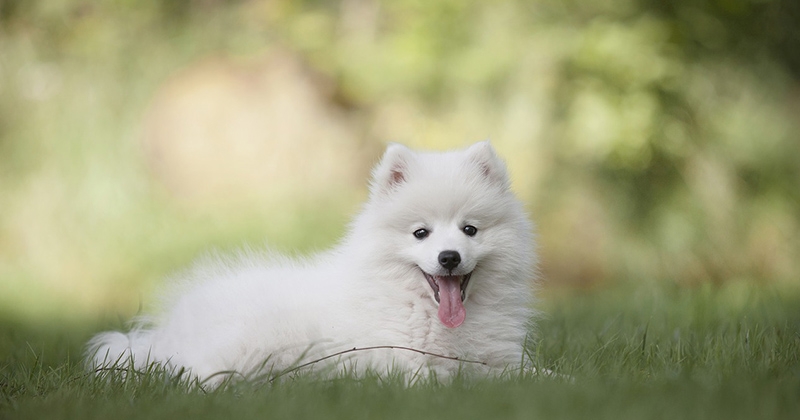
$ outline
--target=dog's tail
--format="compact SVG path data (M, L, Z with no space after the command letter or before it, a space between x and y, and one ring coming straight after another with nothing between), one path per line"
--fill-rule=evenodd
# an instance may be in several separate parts
M151 363L152 332L145 330L134 330L127 333L112 331L104 332L96 335L87 344L86 354L87 368L97 373L112 371L126 370L131 368L139 370L145 368Z

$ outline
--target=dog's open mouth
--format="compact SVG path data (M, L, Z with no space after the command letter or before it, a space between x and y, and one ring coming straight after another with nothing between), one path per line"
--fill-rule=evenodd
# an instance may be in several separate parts
M466 289L472 274L443 276L431 275L423 271L425 277L433 291L435 300L439 303L438 315L441 322L446 326L450 328L455 328L461 325L464 321L466 314L463 304L466 294Z

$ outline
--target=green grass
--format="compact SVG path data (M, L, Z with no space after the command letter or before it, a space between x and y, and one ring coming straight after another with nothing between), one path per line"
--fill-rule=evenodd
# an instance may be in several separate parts
M689 289L658 287L618 288L547 298L542 304L545 313L539 324L539 344L530 348L535 363L572 378L531 376L509 378L502 381L457 381L451 385L422 384L405 389L397 379L351 378L323 381L302 376L259 385L240 383L218 391L204 391L154 371L129 381L106 381L84 374L79 361L81 346L96 328L60 325L38 328L6 320L0 331L0 418L158 419L259 418L321 419L426 418L448 419L483 418L735 419L800 418L800 302L795 295L733 284L722 288L704 287Z

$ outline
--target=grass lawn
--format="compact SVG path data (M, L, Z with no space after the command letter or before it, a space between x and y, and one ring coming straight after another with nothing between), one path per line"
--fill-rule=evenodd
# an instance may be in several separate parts
M501 381L460 381L448 386L427 384L404 388L395 380L345 378L332 381L314 381L307 377L289 378L267 385L238 384L222 390L206 392L154 373L132 381L105 382L84 374L80 364L81 347L98 326L52 325L37 328L7 319L0 325L0 419L23 418L115 419L308 418L375 419L392 418L423 419L508 418L575 419L594 418L623 419L800 419L800 300L795 295L758 288L732 285L719 288L620 287L564 296L550 296L543 300L538 345L530 347L534 363L573 378L517 377Z

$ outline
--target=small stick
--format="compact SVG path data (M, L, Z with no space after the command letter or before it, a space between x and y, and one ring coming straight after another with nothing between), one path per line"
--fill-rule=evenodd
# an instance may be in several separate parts
M354 352L381 349L387 349L402 350L414 352L424 355L430 356L466 363L480 364L488 367L488 363L481 361L462 359L458 357L442 355L408 347L400 346L384 345L382 346L373 346L357 348L357 347L337 352L288 369L280 373L269 379L269 383L280 377L316 363L335 357Z

